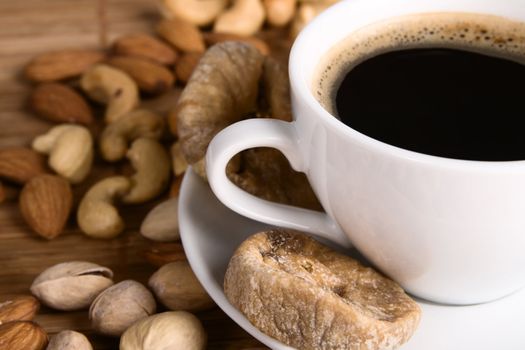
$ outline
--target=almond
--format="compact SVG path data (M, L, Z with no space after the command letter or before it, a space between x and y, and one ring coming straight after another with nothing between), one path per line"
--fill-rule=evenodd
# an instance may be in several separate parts
M95 64L104 60L105 56L102 52L94 50L71 49L45 53L40 55L33 59L25 68L25 76L30 80L38 82L47 82L60 80L79 76L90 67Z
M71 211L73 198L71 188L68 181L60 177L53 175L41 175L28 182L24 187L20 195L19 202L20 209L24 218L31 228L38 234L47 239L53 239L62 232Z
M258 49L261 54L267 56L270 52L270 48L266 42L256 37L252 36L242 36L234 34L228 33L208 32L204 34L204 39L207 45L210 46L226 41L238 41L246 43L251 45Z
M40 116L53 122L64 123L68 122L72 123L91 124L93 121L93 115L91 109L83 96L67 85L60 83L45 83L38 86L32 93L30 99L31 108Z
M141 225L140 232L143 236L153 241L164 242L176 241L180 240L178 213L178 198L171 198L160 203L148 212Z
M41 350L45 349L48 343L48 337L45 331L35 323L28 321L15 321L0 325L0 349L11 350Z
M194 52L190 52L184 54L177 62L175 66L175 74L178 80L182 81L183 83L187 83L193 71L198 64L200 59L203 55L203 53Z
M140 33L125 36L118 39L114 45L114 52L120 55L132 56L136 56L149 59L161 64L166 65L174 64L177 59L177 53L169 46L157 39L147 34Z
M24 147L11 147L0 150L0 178L4 178L11 181L21 184L25 183L37 175L45 174L47 171L45 158L34 150Z
M21 295L2 302L0 302L0 324L1 324L13 321L31 321L39 310L40 305L37 299L32 296Z
M183 247L181 243L154 243L143 253L147 261L154 266L159 267L171 262L180 261L186 261L186 256Z
M150 60L137 57L127 56L118 56L110 59L108 62L111 66L115 67L127 73L137 84L140 90L152 94L159 94L165 92L171 88L175 81L175 77L168 69L161 65Z
M179 18L172 18L174 19L164 20L159 23L156 29L158 34L176 48L184 52L204 52L206 48L202 34L196 26Z

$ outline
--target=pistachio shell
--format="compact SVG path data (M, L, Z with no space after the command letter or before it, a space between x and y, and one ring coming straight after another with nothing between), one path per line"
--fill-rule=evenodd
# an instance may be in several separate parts
M52 308L65 311L82 309L88 307L96 297L101 292L113 284L112 278L114 273L108 268L90 262L74 261L55 265L42 272L33 282L30 289L32 293L43 303Z
M93 329L100 333L113 336L119 336L130 326L135 322L154 313L156 309L156 303L154 298L150 291L144 286L138 282L130 280L126 280L114 285L103 292L93 301L89 311L89 316Z
M159 301L170 310L200 311L211 308L215 305L213 301L202 286L196 277L187 261L177 261L166 264L151 276L148 284L153 291Z
M81 333L69 330L64 330L55 335L50 341L46 350L93 350L92 346L86 336Z
M203 350L206 346L207 335L200 321L193 315L187 312L180 311L174 312L165 312L147 318L137 322L127 329L121 338L120 345L120 350L166 350L173 349L196 350Z

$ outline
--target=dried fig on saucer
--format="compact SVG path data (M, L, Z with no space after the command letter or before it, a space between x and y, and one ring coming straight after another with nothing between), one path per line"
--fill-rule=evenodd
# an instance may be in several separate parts
M304 234L287 230L271 230L253 235L240 245L229 262L224 281L225 293L230 302L242 312L252 324L265 333L292 347L300 349L329 349L376 350L397 348L411 337L418 325L421 311L417 303L408 296L398 284L347 256L334 251Z
M285 70L275 61L264 56L254 47L246 43L229 41L214 45L206 52L199 62L181 95L174 113L170 114L170 125L173 133L177 133L183 154L187 161L200 176L205 178L204 158L209 142L219 131L234 123L247 118L262 115L290 121L291 117L289 102L289 85ZM229 178L244 190L268 200L317 210L321 208L304 174L295 172L281 153L272 149L254 149L241 153L230 162L227 171Z

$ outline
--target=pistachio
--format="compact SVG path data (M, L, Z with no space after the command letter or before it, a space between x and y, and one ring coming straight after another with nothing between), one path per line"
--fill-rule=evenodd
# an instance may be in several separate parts
M40 306L40 304L37 299L32 296L26 295L22 295L0 302L0 324L9 322L14 321L24 320L28 321L32 320L38 311Z
M159 301L171 310L200 311L214 306L214 302L207 293L197 279L187 261L176 261L165 265L152 275L148 283L150 287L154 292Z
M193 315L187 312L180 311L174 312L166 312L151 316L135 323L125 332L121 338L120 345L120 350L148 350L171 349L198 350L205 349L207 336L201 322Z
M108 268L93 263L80 261L75 261L57 264L51 267L42 272L33 282L30 289L32 293L43 303L52 308L65 311L82 309L88 307L98 294L113 284L112 278L114 273Z
M149 290L141 284L132 280L126 280L114 285L103 292L93 301L89 311L89 316L93 329L102 334L113 336L119 336L130 326L135 322L150 315L155 313L156 307L155 299Z
M46 350L93 350L92 346L86 336L78 332L73 331L69 330L65 330L60 332L52 338Z

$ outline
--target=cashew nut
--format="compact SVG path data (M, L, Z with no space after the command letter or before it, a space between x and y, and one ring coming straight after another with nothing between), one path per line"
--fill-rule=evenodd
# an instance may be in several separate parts
M297 0L262 0L266 11L268 23L274 26L281 27L286 25L291 20L295 13L296 5Z
M122 232L124 228L124 222L113 203L114 200L120 198L128 192L131 186L131 182L128 178L121 176L115 176L101 180L88 190L81 201L77 213L77 221L80 228L86 235L97 238L113 238Z
M100 150L103 158L107 161L117 161L125 157L128 148L128 144L138 138L142 137L154 139L159 139L162 135L165 123L163 118L151 111L143 109L139 109L128 113L125 117L118 120L113 123L108 125L103 132L100 139Z
M146 138L139 138L133 142L131 147L127 153L127 157L130 161L136 172L131 178L132 185L130 191L123 198L123 202L130 204L142 203L155 197L161 193L167 186L170 176L170 158L164 147L154 140Z
M265 19L265 10L260 0L236 0L231 8L221 14L217 19L214 25L214 31L217 32L231 33L239 35L250 36L257 32L262 26Z
M103 104L107 104L107 108L105 114L105 122L112 123L119 119L136 107L139 102L139 95L136 83L124 72L118 69L102 64L98 64L93 67L83 74L81 81L81 88L95 101Z
M164 242L180 240L178 216L178 198L172 198L161 203L152 209L147 215L141 225L140 230L141 234L145 237L155 241Z
M93 159L93 141L90 132L83 126L68 124L63 124L51 128L46 134L39 136L33 140L32 148L40 153L49 154L48 164L56 173L67 179L72 183L78 183L85 179L90 171Z
M177 17L185 20L199 26L203 26L211 24L220 13L221 13L228 3L228 0L160 0L161 11L165 17L170 18Z

